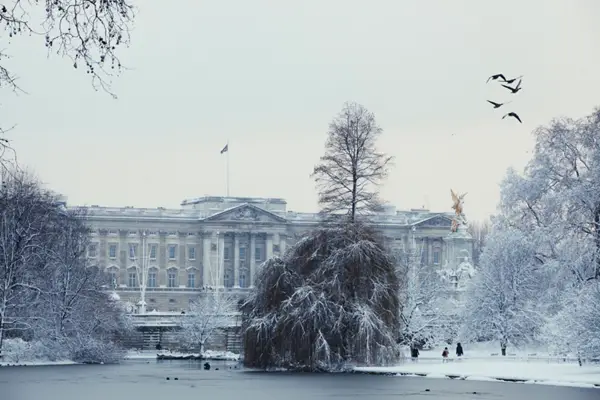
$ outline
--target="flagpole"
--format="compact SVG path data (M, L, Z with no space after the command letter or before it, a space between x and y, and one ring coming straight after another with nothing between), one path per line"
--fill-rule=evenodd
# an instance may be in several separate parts
M226 153L226 189L227 197L229 197L230 193L229 187L230 189L229 182L229 156L228 139L226 145L227 149Z

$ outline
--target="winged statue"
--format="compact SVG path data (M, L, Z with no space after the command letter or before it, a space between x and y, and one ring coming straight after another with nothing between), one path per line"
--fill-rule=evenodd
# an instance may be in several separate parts
M465 218L463 212L464 197L465 197L467 193L464 193L460 195L456 194L451 188L451 194L453 202L452 208L455 212L456 216L453 220L452 225L452 232L456 232L460 223L465 223Z

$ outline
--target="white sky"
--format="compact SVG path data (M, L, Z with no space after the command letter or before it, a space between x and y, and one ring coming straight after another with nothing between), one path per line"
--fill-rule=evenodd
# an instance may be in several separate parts
M435 211L451 211L450 188L467 193L465 211L470 219L480 219L495 211L499 182L509 166L524 167L533 142L530 131L558 115L581 117L599 105L600 35L600 2L589 0L468 1L328 0L279 1L255 0L175 0L171 2L144 0L139 7L131 48L121 50L122 61L128 68L113 84L119 100L93 90L85 71L72 69L70 59L46 58L43 38L20 37L7 45L5 32L1 44L15 57L6 64L16 71L28 96L0 91L2 125L19 124L10 134L21 164L33 169L50 187L68 196L70 204L149 207L177 207L183 198L226 194L225 156L218 153L229 139L231 196L284 197L290 210L317 211L315 187L309 175L322 153L328 124L346 100L358 101L374 112L384 132L380 142L381 149L396 157L396 164L381 192L384 198L402 209L426 206ZM522 91L515 97L496 84L484 84L489 75L500 72L510 76L524 75ZM514 100L505 110L518 112L525 123L500 119L503 110L494 110L485 100Z

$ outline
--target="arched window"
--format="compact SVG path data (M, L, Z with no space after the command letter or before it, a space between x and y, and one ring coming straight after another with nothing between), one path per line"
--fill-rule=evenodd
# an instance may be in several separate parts
M157 283L158 268L153 266L148 268L148 276L147 287L150 288L155 288L158 286Z
M172 288L178 287L177 286L177 278L178 270L175 268L169 268L167 271L167 287Z
M118 287L119 281L119 269L118 267L113 265L107 268L107 278L108 282L107 283L108 287L112 289L116 289Z
M138 276L137 267L135 266L131 266L127 271L128 281L127 286L130 287L134 288L138 287Z
M190 288L195 288L198 286L197 281L197 272L198 272L196 268L192 267L187 269L187 287Z

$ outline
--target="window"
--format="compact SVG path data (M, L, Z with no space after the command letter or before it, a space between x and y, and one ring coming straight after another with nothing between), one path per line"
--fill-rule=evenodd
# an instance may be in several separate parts
M170 246L169 244L168 251L169 258L170 260L174 260L176 259L176 255L177 245L171 244Z
M117 281L118 277L117 272L113 270L112 270L110 271L109 272L109 287L114 289L115 288L117 287L118 279Z
M129 246L129 255L130 259L136 259L137 255L137 244L130 243Z
M240 271L239 276L239 285L241 288L245 288L246 286L246 272L244 271Z
M148 281L147 286L150 288L155 288L157 287L156 280L156 275L157 277L156 271L152 270L148 272Z
M246 248L244 247L240 247L239 252L239 256L241 261L245 261L246 257Z
M196 248L193 246L189 246L188 249L188 259L191 260L195 260L196 258Z
M440 249L434 249L432 255L433 259L433 263L434 265L438 265L440 262Z
M128 278L129 278L128 282L128 286L131 287L137 287L137 272L129 272Z
M152 298L150 298L149 301L149 303L156 303L156 299Z
M169 299L169 303L177 303L176 299L171 299L173 298Z
M175 288L176 286L176 271L174 270L169 270L168 273L168 287L171 288Z
M88 247L88 257L93 258L97 257L97 244L90 244Z
M155 244L150 244L149 257L151 260L155 260L156 259L157 249L157 245Z
M230 249L229 247L225 247L224 250L224 260L230 260Z
M190 288L195 288L195 279L196 275L195 272L188 272L188 282L187 286Z
M109 258L114 259L116 259L117 255L117 244L109 244Z
M261 250L263 250L259 247L256 247L255 250L255 261L261 261L262 259L262 255Z

